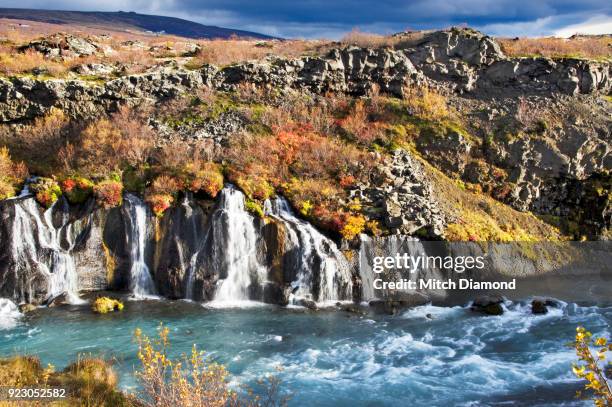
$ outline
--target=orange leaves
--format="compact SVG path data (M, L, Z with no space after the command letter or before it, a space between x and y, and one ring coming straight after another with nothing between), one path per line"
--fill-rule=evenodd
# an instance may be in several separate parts
M121 182L113 180L107 180L101 182L94 187L94 195L98 204L104 208L107 209L115 207L121 205L122 201L123 185Z

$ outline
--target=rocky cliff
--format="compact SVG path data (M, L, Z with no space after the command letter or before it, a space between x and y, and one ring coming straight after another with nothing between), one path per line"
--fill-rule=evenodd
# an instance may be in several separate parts
M164 103L205 90L226 95L250 89L268 89L277 99L257 102L282 104L285 96L297 94L322 99L329 93L369 98L382 92L395 100L416 98L415 89L436 89L460 118L460 126L445 119L422 119L411 104L400 105L391 117L391 129L404 136L403 145L369 145L368 156L376 163L363 180L348 182L346 207L354 199L367 219L383 226L386 237L365 237L341 240L338 235L327 236L303 219L311 214L304 208L294 208L283 198L267 199L259 217L244 209L250 202L230 186L215 201L182 194L160 219L134 194L120 208L102 209L92 201L72 206L63 198L45 211L29 196L0 202L0 295L22 302L45 302L59 296L78 298L78 291L110 289L206 301L255 300L278 304L296 303L309 305L332 301L394 299L409 302L446 297L447 292L418 292L399 298L395 292L372 292L371 262L373 255L397 252L427 253L418 238L445 240L455 227L457 239L479 240L470 230L495 229L493 236L510 240L559 239L558 226L571 238L609 239L612 214L610 203L612 157L611 153L612 107L607 98L612 88L611 62L571 59L507 58L494 40L470 29L453 29L400 39L394 48L336 47L323 56L267 59L222 67L207 65L197 70L169 67L102 81L44 79L21 76L0 79L0 119L4 129L18 129L57 107L77 121L93 122L125 105L153 106L148 121L157 145L178 139L188 144L206 138L215 150L230 150L238 133L258 130L254 113L225 107L206 119L170 120L158 112ZM563 266L524 249L497 250L487 264L491 276L538 275ZM507 259L521 257L521 266L509 271ZM480 254L482 247L472 243L466 251ZM455 248L430 249L452 254Z

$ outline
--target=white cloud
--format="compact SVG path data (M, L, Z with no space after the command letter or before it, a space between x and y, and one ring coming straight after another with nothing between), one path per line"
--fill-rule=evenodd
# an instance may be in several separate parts
M600 14L588 17L574 16L563 15L540 18L532 21L505 23L499 23L483 25L477 28L490 35L504 37L530 37L547 36L568 37L576 33L587 34L612 34L612 16Z
M601 34L612 34L612 17L605 15L596 15L581 23L571 25L558 29L553 34L558 37L569 37L575 34L590 34L594 35Z
M477 27L482 31L490 35L501 37L530 37L551 35L551 27L554 23L554 17L546 17L544 18L539 18L533 21L521 22L488 24L483 26Z

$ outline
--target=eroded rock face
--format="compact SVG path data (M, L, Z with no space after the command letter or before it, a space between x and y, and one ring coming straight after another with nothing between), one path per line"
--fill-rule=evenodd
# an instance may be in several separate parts
M423 82L477 95L492 97L516 93L561 93L568 94L609 92L612 85L611 63L567 59L556 61L544 58L512 59L505 57L493 39L471 29L453 29L426 34L419 42L402 46L398 49L369 49L354 47L333 50L323 57L305 57L294 59L273 58L220 68L209 65L195 72L169 67L142 74L126 76L95 86L76 80L38 80L18 78L0 81L0 121L10 121L28 119L41 115L52 106L63 108L72 116L92 116L98 113L116 109L118 103L137 99L160 100L206 86L220 90L230 90L245 82L269 87L302 89L316 93L339 92L362 96L376 84L383 92L402 97L402 86ZM47 41L34 46L58 51L67 47L71 52L87 55L96 51L96 44L66 36L53 49Z
M373 175L369 184L359 186L351 192L351 197L359 198L371 218L377 220L395 234L411 235L418 231L422 231L426 235L433 237L442 235L446 221L433 194L431 184L427 178L420 164L404 150L397 150L390 161L378 169L377 174Z

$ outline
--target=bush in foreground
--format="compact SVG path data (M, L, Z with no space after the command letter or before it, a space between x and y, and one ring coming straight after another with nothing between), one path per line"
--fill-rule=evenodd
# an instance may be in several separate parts
M116 389L117 380L114 372L109 363L101 359L88 357L79 359L60 372L56 372L52 365L43 366L37 357L29 356L15 356L8 358L0 359L0 383L5 386L18 387L58 387L67 389L67 397L56 404L72 406L76 405L102 407L125 407L142 405L133 397L121 392ZM38 405L34 401L32 405Z
M612 343L608 343L608 340L602 337L598 338L593 338L592 334L584 328L579 326L576 330L574 345L577 355L580 361L579 364L574 364L572 370L577 377L586 381L585 387L585 391L589 394L586 398L592 399L596 407L602 407L612 405L612 390L604 372L604 366L609 367L609 363L606 363L606 353L612 350ZM582 397L584 392L578 392L577 396ZM594 354L591 348L597 348Z
M272 376L260 382L264 390L263 395L258 396L254 395L252 390L246 390L247 395L243 397L229 387L227 370L223 365L213 362L206 358L204 352L198 351L194 344L190 355L184 355L180 360L172 360L167 352L170 346L168 327L159 326L159 338L152 339L143 334L138 328L135 333L135 338L139 346L138 356L142 365L136 374L143 388L143 400L146 406L165 407L187 406L200 407L247 406L285 406L288 398L279 396L279 380Z

